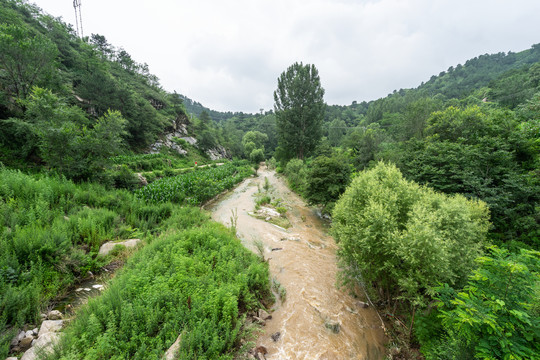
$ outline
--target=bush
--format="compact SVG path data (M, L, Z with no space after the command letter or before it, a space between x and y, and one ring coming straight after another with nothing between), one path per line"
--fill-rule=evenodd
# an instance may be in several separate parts
M467 276L474 267L474 259L481 254L481 248L489 227L487 206L481 201L468 200L460 195L448 196L405 180L395 166L379 163L374 169L359 173L336 204L333 214L333 232L339 245L338 254L346 275L354 279L364 281L378 289L385 299L392 301L403 299L415 306L425 305L433 288L444 282L460 286L464 284Z
M182 344L178 357L184 359L231 359L230 353L239 336L242 323L242 312L256 309L261 306L260 300L270 295L268 267L249 251L220 224L210 223L200 227L165 235L157 239L134 255L119 275L115 277L102 296L92 299L66 330L60 352L53 356L57 359L83 358L88 359L138 359L161 358L166 349L174 342L178 334L182 333ZM190 212L199 211L191 208Z
M485 359L540 359L540 318L537 307L539 303L538 292L540 285L540 252L522 249L520 253L510 253L506 250L492 247L489 255L478 259L479 268L473 271L463 291L457 293L445 286L438 289L440 302L437 310L431 316L419 319L417 326L418 337L422 345L422 351L428 359L476 358Z
M326 207L332 207L333 204L344 191L349 183L351 169L348 160L345 156L341 156L325 157L321 156L311 163L306 180L306 198L312 203L317 204L321 204Z
M299 159L291 159L287 164L285 168L284 172L287 177L291 189L301 194L303 194L305 190L306 184L306 173L307 171L305 166L303 160Z

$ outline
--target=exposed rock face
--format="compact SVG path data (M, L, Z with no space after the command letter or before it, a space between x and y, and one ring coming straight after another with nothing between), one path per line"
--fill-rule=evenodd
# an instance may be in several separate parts
M229 153L223 146L219 145L219 146L213 149L210 149L206 151L211 160L215 160L227 158L230 158L231 156Z
M174 131L174 132L166 134L163 138L157 141L150 146L150 153L159 153L161 147L165 146L170 148L174 150L180 154L183 155L187 154L187 150L184 149L173 140L173 138L182 138L185 134L179 131Z
M130 248L137 246L141 241L140 239L131 239L127 240L118 242L108 242L102 245L100 248L98 255L105 256L109 254L114 248L117 245L121 245Z

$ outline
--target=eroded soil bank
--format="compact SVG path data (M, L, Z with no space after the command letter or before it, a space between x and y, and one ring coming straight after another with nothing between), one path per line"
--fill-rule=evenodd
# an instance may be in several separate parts
M386 339L379 319L374 309L362 307L358 300L336 287L337 263L335 254L337 247L313 209L309 208L302 199L288 189L282 179L276 177L274 172L263 168L259 172L259 177L247 179L231 193L208 207L214 219L230 227L232 221L236 222L237 232L245 246L257 252L255 242L259 241L263 243L265 259L269 261L271 274L286 291L285 301L276 301L271 320L267 322L256 343L268 349L267 359L384 359L384 344ZM269 193L273 199L280 198L287 209L286 215L292 226L286 230L250 215L255 206L255 194L262 190L267 177L270 185Z

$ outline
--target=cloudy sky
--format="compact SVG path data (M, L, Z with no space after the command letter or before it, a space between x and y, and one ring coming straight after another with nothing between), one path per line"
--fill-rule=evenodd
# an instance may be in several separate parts
M294 62L313 63L319 70L327 104L346 105L354 101L368 101L383 97L397 89L415 87L433 75L481 54L523 50L540 41L540 0L383 0L375 1L353 0L132 0L81 0L84 34L103 34L116 48L123 47L138 63L147 63L167 91L175 90L215 110L254 112L271 109L278 76ZM43 10L72 24L76 23L72 0L32 0Z

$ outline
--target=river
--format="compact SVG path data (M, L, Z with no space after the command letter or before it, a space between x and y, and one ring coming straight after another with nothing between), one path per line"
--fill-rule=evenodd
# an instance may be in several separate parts
M327 228L314 211L298 196L289 190L282 179L276 176L274 172L261 167L258 177L245 180L234 190L208 207L214 219L230 227L235 211L237 234L245 246L257 253L256 241L262 242L265 258L269 262L271 275L286 291L285 301L277 300L271 311L272 319L267 322L257 340L257 346L263 346L268 350L267 359L364 359L375 360L384 358L386 340L380 319L373 308L363 308L359 302L345 289L340 290L336 285L337 273L336 245ZM271 187L268 191L273 199L280 198L287 209L286 215L291 225L287 230L250 215L255 206L255 194L263 189L266 177ZM274 335L279 332L279 338Z

